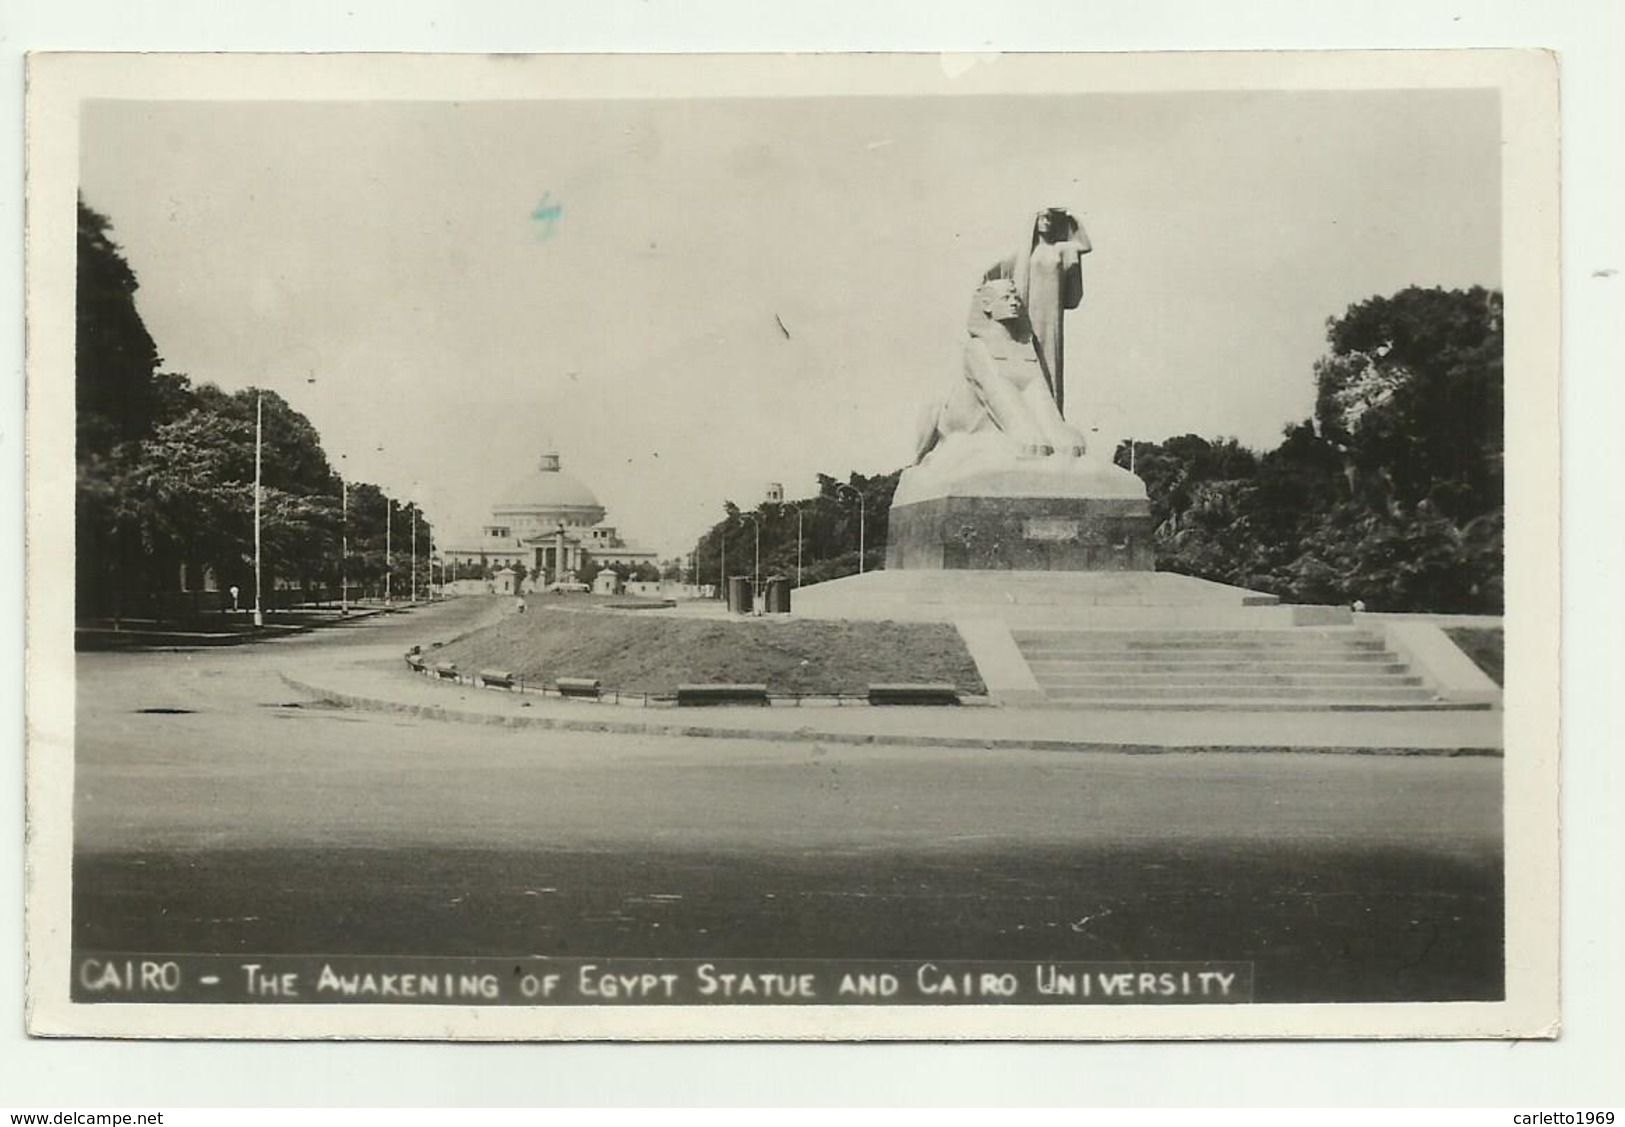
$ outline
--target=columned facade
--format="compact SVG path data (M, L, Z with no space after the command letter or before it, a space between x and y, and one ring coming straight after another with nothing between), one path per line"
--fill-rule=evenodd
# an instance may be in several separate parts
M601 565L630 566L656 562L656 555L621 540L615 526L605 523L606 511L589 487L563 469L559 453L543 452L532 471L508 488L492 506L490 521L482 527L478 541L445 547L441 552L448 566L475 563L486 565L488 575L502 567L524 566L527 587L574 581L589 559Z

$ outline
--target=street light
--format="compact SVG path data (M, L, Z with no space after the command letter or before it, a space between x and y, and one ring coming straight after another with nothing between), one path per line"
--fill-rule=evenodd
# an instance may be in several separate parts
M262 419L263 392L256 388L255 463L254 501L254 608L253 619L255 628L262 628L264 624L262 605L262 558L261 535L262 485L262 438L263 434Z
M392 579L393 559L392 546L393 502L387 491L381 487L379 491L385 503L386 561L384 596L386 605L392 604ZM385 453L385 446L379 443L375 448L375 453Z
M792 502L779 502L780 511L785 507L790 507L795 511L797 519L796 574L795 588L799 588L802 584L803 527L803 510L801 500Z
M386 605L392 605L392 569L393 565L392 546L393 503L387 492L381 491L385 500L386 532L386 548L385 601Z
M865 568L866 531L865 526L865 505L863 493L848 483L839 483L836 489L836 495L840 496L842 490L849 491L857 498L860 511L859 573L860 575L864 574Z
M348 522L347 477L341 470L341 551L340 568L341 590L341 617L346 617L348 613L347 561L348 555ZM348 456L340 454L341 460L345 460Z
M341 618L348 615L347 580L347 567L348 545L347 525L348 521L347 510L347 475L341 467L339 474L341 485L341 557L339 562L341 595ZM312 369L305 382L313 385L318 382ZM347 461L347 454L340 454L341 461Z

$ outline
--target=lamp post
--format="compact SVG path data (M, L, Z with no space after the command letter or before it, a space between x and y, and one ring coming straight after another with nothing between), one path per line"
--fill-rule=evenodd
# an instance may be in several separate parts
M339 562L341 597L341 617L348 616L347 573L348 537L347 473L341 468L339 472L341 487L341 557ZM306 380L307 384L317 384L318 380L312 369ZM347 461L347 454L340 454L341 462Z
M254 627L261 628L264 624L262 601L262 555L261 532L262 492L262 443L263 429L262 424L263 392L256 388L255 456L254 509Z
M411 540L411 593L410 598L411 604L415 606L418 595L418 590L416 582L417 568L416 546L417 542L417 506L414 500L411 504L412 525Z
M392 569L393 565L392 546L393 500L384 492L386 524L386 566L384 592L386 605L392 605Z
M796 512L797 520L796 569L795 587L799 588L802 584L803 532L803 519L804 513L801 501L779 503L781 512L784 507L790 507Z
M797 517L797 542L796 565L796 587L799 588L802 584L803 527L803 509L798 503L794 507Z
M346 617L348 613L347 561L348 555L348 508L347 477L341 473L341 550L340 569L341 591L341 617ZM346 456L341 455L341 460Z
M836 495L840 496L842 491L849 491L857 498L860 511L859 570L860 575L864 574L865 568L866 531L865 526L865 504L863 494L859 490L847 483L842 483L837 486Z
M386 490L380 488L379 492L385 501L386 563L384 590L384 597L386 605L392 604L392 573L393 563L392 546L393 502ZM382 443L375 446L375 453L384 453L385 447Z

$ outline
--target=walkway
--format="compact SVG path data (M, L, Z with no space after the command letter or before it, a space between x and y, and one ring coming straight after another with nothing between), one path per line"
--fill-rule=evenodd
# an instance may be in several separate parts
M374 645L343 650L290 650L280 673L291 687L313 697L349 707L396 712L467 723L582 731L976 748L1016 747L1060 750L1232 748L1397 754L1500 755L1503 717L1500 711L1438 713L1121 711L999 707L981 704L942 708L807 705L760 708L683 708L575 701L440 682L408 671L401 654Z

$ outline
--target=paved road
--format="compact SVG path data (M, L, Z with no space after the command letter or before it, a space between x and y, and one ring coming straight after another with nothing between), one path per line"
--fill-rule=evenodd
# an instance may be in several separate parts
M326 708L295 699L276 674L334 656L396 655L407 641L457 632L478 609L469 602L264 645L212 652L81 654L76 793L75 939L82 947L119 950L311 953L1254 960L1259 1000L1494 998L1501 992L1501 781L1499 759L1170 752L1158 755L872 747L486 728Z

